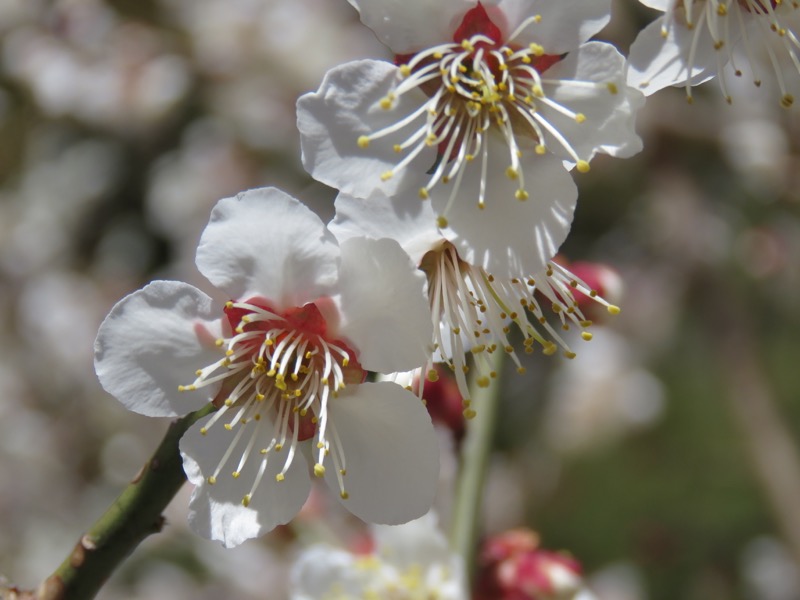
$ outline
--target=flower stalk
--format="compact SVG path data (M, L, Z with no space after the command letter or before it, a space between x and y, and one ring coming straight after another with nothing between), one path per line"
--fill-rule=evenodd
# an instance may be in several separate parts
M165 520L161 513L186 481L178 446L179 441L188 428L198 420L216 410L211 403L203 408L172 422L158 448L126 488L107 510L80 539L59 567L41 584L37 597L41 600L86 600L94 597L108 578L127 556L147 537L162 530Z
M451 526L450 539L452 550L463 559L465 579L470 585L473 580L480 527L482 504L500 398L501 377L491 378L488 387L479 387L474 377L471 383L471 395L473 404L476 408L476 416L467 422L467 432L462 448L461 466L457 483L454 509ZM492 370L500 374L505 353L501 351L491 353L490 360Z

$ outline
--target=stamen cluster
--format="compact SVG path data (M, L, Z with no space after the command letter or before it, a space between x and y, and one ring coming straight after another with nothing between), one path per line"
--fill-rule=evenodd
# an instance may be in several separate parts
M325 473L324 459L330 454L337 471L341 497L348 498L343 482L346 472L345 457L339 446L335 427L327 422L328 404L349 383L361 383L367 375L344 342L325 340L325 322L316 305L310 304L284 315L278 314L262 301L255 299L244 302L227 302L225 312L233 331L231 336L215 340L225 356L195 373L197 377L191 385L179 387L179 391L191 391L219 382L225 382L216 402L220 407L200 431L204 436L218 421L224 421L224 428L236 432L213 474L206 478L210 485L215 484L220 473L242 442L246 424L255 423L231 477L238 478L246 462L258 453L261 462L250 492L242 498L243 505L248 506L265 472L271 455L280 453L288 446L281 471L275 476L278 482L283 481L297 451L298 443L317 435L318 460L314 467L315 476L322 477ZM267 447L255 448L262 416L268 416L273 428L271 441Z

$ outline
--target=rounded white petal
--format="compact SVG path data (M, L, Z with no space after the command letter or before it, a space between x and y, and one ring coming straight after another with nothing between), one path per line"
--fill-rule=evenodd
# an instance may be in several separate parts
M454 244L463 260L486 270L497 277L513 278L543 270L547 262L552 259L569 232L577 198L577 189L572 178L556 157L548 155L540 156L527 149L523 155L521 165L529 198L523 202L513 197L519 183L505 176L508 152L499 137L489 136L489 161L486 209L480 209L476 201L463 192L456 200L456 204L447 215L448 227L442 230L443 235ZM449 198L450 188L436 189L430 194L434 210L442 213ZM468 168L461 189L478 190L480 169Z
M276 188L262 188L244 192L235 197L220 200L212 211L210 221L201 237L196 260L198 268L210 282L227 293L232 299L243 300L256 296L261 296L274 303L276 309L299 306L328 294L337 277L338 263L338 249L335 239L316 214L297 200Z
M361 237L348 239L341 246L340 290L338 300L340 319L339 333L354 344L359 353L359 360L364 369L385 373L410 370L424 365L427 359L432 332L429 308L424 289L427 280L396 241L389 239L374 240Z
M291 572L291 600L320 600L330 597L334 589L345 597L361 597L365 590L365 584L369 583L369 570L359 566L358 560L354 555L339 549L325 545L315 545L302 551L294 565Z
M335 203L336 212L334 220L327 226L340 242L355 237L370 237L374 239L389 238L397 241L415 264L419 264L424 254L440 245L444 239L436 226L436 219L430 203L418 201L410 202L408 196L396 196L389 198L379 190L375 190L367 200L341 193L337 197Z
M362 22L373 31L381 42L387 46L396 54L412 53L428 47L452 41L453 34L459 25L465 13L477 3L473 0L445 0L433 2L429 0L348 0L359 11Z
M574 112L583 114L586 119L582 122L542 104L540 112L570 143L581 159L589 161L598 150L617 157L628 157L641 151L642 141L635 131L635 116L644 103L643 94L625 84L625 58L610 44L599 42L589 42L544 73L547 80L564 80L550 87L545 88L549 98ZM550 150L569 160L569 155L553 136L546 135ZM599 84L593 87L579 84L570 84L571 80Z
M191 392L178 392L178 386L191 384L195 378L195 371L217 361L221 356L213 341L221 335L221 325L218 316L222 314L222 308L215 305L210 297L189 284L172 281L156 281L118 301L100 326L94 347L96 373L104 389L114 396L128 409L147 416L180 416L200 408L214 398L218 387L213 385Z
M191 496L189 520L193 530L204 537L221 542L227 547L233 547L289 522L299 511L309 494L311 485L305 458L298 451L283 481L277 482L275 477L283 468L286 451L269 453L267 467L260 484L252 496L249 506L245 507L242 502L243 497L250 492L262 460L259 449L268 447L272 439L272 424L263 418L259 421L251 421L245 425L238 425L230 432L218 422L204 436L199 430L210 420L210 416L199 421L186 432L180 442L180 449L187 478L196 488ZM240 427L246 427L241 439L220 472L214 485L209 484L207 478L214 474ZM232 477L254 428L258 428L257 439L252 452L237 478Z
M667 38L662 37L663 16L642 30L632 44L629 52L627 80L630 85L649 95L666 87L681 84L691 79L692 85L699 84L713 77L717 72L717 52L714 48L712 39L705 27L689 30L684 24L674 23L669 27ZM689 61L694 35L699 36L690 69Z
M573 50L596 34L611 20L611 0L499 0L498 6L505 15L511 30L506 35L512 34L514 29L527 19L537 15L541 16L541 20L526 27L513 41L523 45L530 43L540 43L547 54L554 55L562 54Z
M371 134L397 122L425 103L428 98L420 91L415 89L401 95L392 109L387 110L380 107L379 102L392 88L398 75L398 68L384 61L362 60L344 64L329 71L317 92L303 95L297 102L297 123L301 136L302 161L305 168L314 178L345 193L366 199L377 186L391 196L404 189L418 190L426 172L436 160L436 148L425 148L408 167L384 182L380 176L398 164L401 156L393 150L394 144L405 139L425 122L424 114L403 129L387 137L375 140L366 148L358 147L359 136Z
M381 382L350 386L329 404L330 418L338 433L346 461L345 488L350 497L341 503L356 516L368 522L387 524L400 524L419 517L428 511L433 501L439 469L438 444L430 418L422 402L410 392L393 383ZM332 490L339 490L335 469L328 468L325 477Z
M451 554L447 540L439 529L438 520L433 510L422 517L402 525L391 526L387 525L374 526L373 531L377 553L387 561L403 570L408 569L416 565L423 565L432 566L438 563L445 564L450 562Z

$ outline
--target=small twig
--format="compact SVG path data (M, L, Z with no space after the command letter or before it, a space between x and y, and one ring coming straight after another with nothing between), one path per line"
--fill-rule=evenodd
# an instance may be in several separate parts
M478 387L473 380L471 387L472 402L477 414L474 418L467 423L467 433L462 447L461 468L458 477L451 533L451 543L453 550L464 560L465 578L469 586L472 584L476 560L485 483L492 449L492 445L499 402L500 378L491 379L490 385L485 388ZM498 350L492 354L492 370L501 374L504 353Z
M58 569L41 584L37 596L41 600L84 600L93 598L107 579L124 559L149 535L160 532L164 524L164 519L161 513L186 481L178 445L181 437L192 424L216 409L210 404L204 408L174 421L170 426L157 450L127 487L108 509L80 539Z

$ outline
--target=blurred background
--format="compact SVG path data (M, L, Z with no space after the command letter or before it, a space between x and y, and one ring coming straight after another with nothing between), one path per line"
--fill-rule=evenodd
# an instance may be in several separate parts
M775 90L732 77L734 103L725 105L715 81L700 87L691 107L680 89L668 89L650 98L638 121L646 151L631 160L597 157L589 174L577 175L581 196L572 234L562 251L568 261L591 261L610 300L623 306L620 316L600 319L590 343L576 341L577 359L528 356L526 376L505 376L501 415L485 507L487 534L525 525L539 531L547 548L569 550L584 566L590 585L601 600L799 600L800 587L800 108L781 110ZM101 390L92 370L92 344L98 325L116 300L158 277L202 283L193 263L197 239L216 200L262 184L279 186L331 217L333 192L311 182L301 167L293 106L298 95L317 88L327 68L357 57L389 57L345 0L0 0L0 376L0 573L20 587L34 587L55 569L83 531L100 515L153 451L168 423L131 414ZM169 506L166 532L147 540L100 593L100 599L285 598L286 570L303 543L321 539L349 542L359 527L316 493L296 524L230 551L190 533L186 524L187 488ZM625 52L639 29L656 16L633 0L618 0L613 23L601 34ZM438 508L447 520L455 438L443 427L443 484Z

